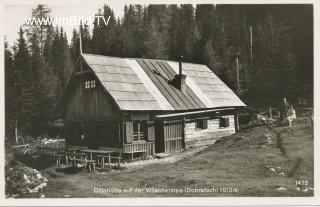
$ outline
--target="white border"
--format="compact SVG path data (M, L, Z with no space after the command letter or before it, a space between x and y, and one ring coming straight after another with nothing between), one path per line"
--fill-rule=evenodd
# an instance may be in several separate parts
M1 87L0 94L0 112L1 116L0 121L2 127L0 131L2 140L0 148L0 156L3 160L0 163L0 205L31 206L56 206L60 205L69 206L79 205L83 206L88 205L105 206L103 205L122 206L126 205L135 206L163 205L174 206L191 206L236 205L242 206L255 205L320 205L320 185L319 181L320 177L319 168L320 164L319 160L320 156L319 151L320 144L319 135L319 107L315 107L315 126L314 143L315 177L314 181L315 185L315 196L306 198L296 197L207 197L203 198L199 197L178 198L174 197L166 198L84 198L78 199L74 198L44 199L4 199L4 188L5 184L4 179L4 110L4 35L4 5L34 5L39 3L53 5L68 5L77 4L81 5L90 4L102 4L110 2L117 2L121 0L110 0L106 1L100 0L13 0L5 0L0 2L0 58L0 79ZM123 0L122 3L133 4L179 4L183 3L200 4L206 3L211 4L297 4L314 4L314 91L314 98L315 102L314 106L320 106L319 95L320 82L318 80L320 76L319 68L319 39L320 35L319 28L320 24L319 17L319 2L315 0L254 0L190 0Z

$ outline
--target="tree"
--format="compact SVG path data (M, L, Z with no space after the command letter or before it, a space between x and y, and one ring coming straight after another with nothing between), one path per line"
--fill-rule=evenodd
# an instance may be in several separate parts
M168 33L169 27L169 18L168 11L166 5L149 5L147 9L146 28L146 35L144 39L144 43L145 49L144 57L162 59L168 59L169 43L168 39L169 31Z
M34 38L34 34L38 38L40 50L40 55L42 56L45 43L46 39L46 34L49 29L50 29L51 25L49 24L35 24L34 22L34 24L26 26L26 30L29 37L30 38ZM32 9L32 18L40 20L48 20L50 19L49 15L51 11L47 6L39 4L35 9Z
M180 23L178 39L178 47L180 51L179 54L181 54L184 56L184 60L187 61L193 61L193 50L195 39L195 26L194 9L192 5L188 4L182 4L180 8Z
M20 28L18 41L17 46L17 51L14 58L14 62L17 79L16 85L17 99L17 111L19 112L17 115L18 124L18 128L23 132L29 134L33 133L33 123L32 123L35 110L34 110L32 101L33 97L37 95L33 93L32 67L31 59L26 41L24 37L24 31Z
M70 50L73 61L75 63L80 54L80 41L79 34L76 29L73 29L72 37L71 39Z
M17 113L16 92L16 86L15 88L16 82L17 82L14 68L13 53L9 50L8 45L9 44L5 41L4 47L5 51L4 53L5 63L5 124L6 138L11 142L13 142L14 138L14 131L13 131L17 117L16 118Z
M99 16L103 16L105 21L107 21L107 26L103 20L104 19L95 19L94 23L92 39L92 46L91 51L96 54L108 55L112 55L119 54L116 50L118 44L117 39L118 34L117 33L117 22L115 18L113 10L108 6L104 5L103 9L103 13L102 15L100 9L98 13Z
M91 38L90 34L89 25L86 23L81 22L80 25L79 33L81 33L82 49L83 52L85 53L89 53L91 52L91 48L90 44L91 42Z
M30 56L31 68L28 79L30 80L29 87L30 87L29 92L31 96L28 99L32 112L29 116L30 121L32 126L30 133L33 134L40 134L42 130L41 127L43 123L44 113L43 106L44 108L44 100L43 87L41 79L44 65L43 64L38 39L36 34L33 34L33 37L31 37L30 42Z

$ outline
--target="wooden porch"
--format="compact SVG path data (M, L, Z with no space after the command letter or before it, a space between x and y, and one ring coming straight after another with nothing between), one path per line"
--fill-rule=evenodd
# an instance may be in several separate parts
M155 152L155 144L154 142L140 141L139 142L135 142L128 144L123 144L123 153L133 153L144 152L148 154L146 155L153 155Z
M139 142L135 142L128 144L123 144L123 146L122 148L104 147L99 147L99 150L111 150L116 152L129 153L135 153L144 152L148 154L146 155L153 155L155 152L155 144L154 142L140 141Z

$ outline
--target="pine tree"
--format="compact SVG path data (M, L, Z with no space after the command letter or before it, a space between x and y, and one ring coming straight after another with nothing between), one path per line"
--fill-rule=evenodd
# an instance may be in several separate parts
M180 51L179 54L181 54L184 56L184 60L187 61L192 61L193 59L193 50L195 39L195 35L194 37L195 31L195 25L194 10L193 6L188 4L185 4L180 6L180 24L178 36L179 37L178 42L178 47Z
M168 32L169 39L168 40L169 47L168 52L169 58L175 60L179 60L180 56L181 56L180 51L179 45L178 44L179 40L180 20L179 9L177 5L169 5L168 8L168 15L170 16Z
M29 105L30 103L32 109L32 113L29 117L32 126L31 131L32 129L31 134L37 135L41 133L42 130L41 127L43 123L44 113L43 106L44 108L44 101L43 86L41 80L41 75L43 71L43 67L44 67L41 57L41 50L39 46L40 45L38 41L39 40L36 34L33 34L33 37L31 37L30 42L30 52L31 70L29 76L30 74L30 84L29 82L31 97L29 97Z
M14 68L13 55L13 54L8 47L8 43L5 41L4 47L5 51L4 53L5 63L5 131L6 137L9 142L13 142L15 140L14 137L14 131L13 131L17 117L16 118L17 112L17 106L16 99L17 101L16 92L16 86L15 88L16 82L17 82Z
M17 46L17 51L15 55L14 60L15 69L17 77L16 89L17 93L17 111L19 112L17 115L18 124L18 128L22 131L29 134L32 133L32 118L34 110L33 111L32 100L33 93L32 86L32 67L31 60L27 44L24 35L22 28L20 28L18 41Z
M70 50L73 61L75 63L80 54L80 43L79 34L76 29L73 29L72 37L71 39Z
M47 32L52 26L48 24L33 24L31 25L26 25L26 30L29 37L29 38L33 38L33 35L36 34L39 42L40 52L41 56L42 56L46 39L46 34ZM32 18L40 20L47 20L50 18L49 15L51 11L47 6L43 5L36 5L38 6L34 9L32 9Z
M143 56L145 48L145 45L141 43L145 40L146 36L146 24L145 20L147 13L146 8L142 8L142 6L140 5L129 5L129 7L125 7L125 12L123 20L122 28L123 36L123 55L129 57L139 57Z
M89 25L86 23L81 23L80 25L80 29L82 45L82 52L85 53L90 53L91 51L91 38L89 29Z
M169 34L168 29L169 31L169 24L170 20L168 14L167 5L149 5L147 9L148 9L147 14L147 26L145 39L144 43L145 49L144 57L163 59L168 59L169 47L168 42L169 44L169 37L168 39Z

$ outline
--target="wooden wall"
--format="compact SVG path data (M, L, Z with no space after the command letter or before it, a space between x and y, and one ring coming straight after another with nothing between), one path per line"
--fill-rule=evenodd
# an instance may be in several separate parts
M208 128L206 129L196 129L196 123L194 122L186 122L185 131L185 139L187 147L190 145L192 145L195 141L199 141L208 139L212 139L219 138L225 136L231 135L231 134L235 133L235 128L234 115L221 116L224 118L229 118L229 127L221 128L219 128L219 118L209 119L208 122Z
M98 81L92 74L88 73L87 74L77 75L71 84L70 89L66 95L66 99L64 103L64 107L65 114L64 118L67 144L84 145L94 148L101 146L117 147L122 146L122 139L119 133L121 132L120 125L120 113L112 99L105 91ZM94 78L96 82L96 88L85 89L84 85L86 80L93 80ZM83 133L85 139L80 139Z
M183 147L182 140L182 134L183 130L182 121L180 120L172 120L168 121L164 121L164 134L165 148L165 152L168 153L176 152L180 151Z
M80 121L97 121L115 119L119 119L120 114L115 104L112 99L104 90L96 79L96 87L92 89L85 89L84 84L85 80L90 80L94 78L90 73L85 75L80 75L76 76L67 95L65 103L65 122Z

